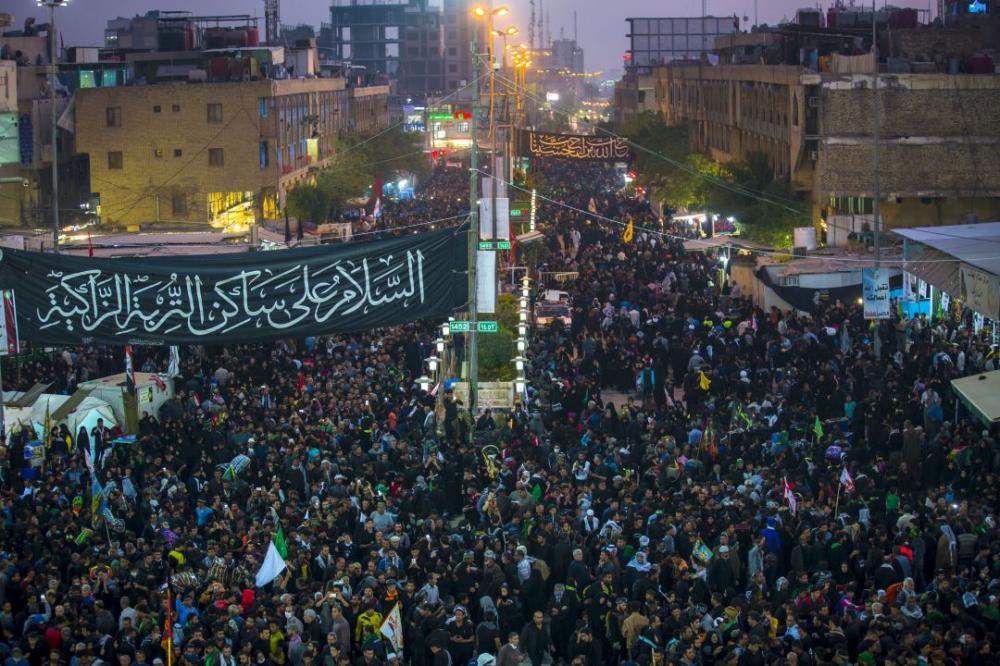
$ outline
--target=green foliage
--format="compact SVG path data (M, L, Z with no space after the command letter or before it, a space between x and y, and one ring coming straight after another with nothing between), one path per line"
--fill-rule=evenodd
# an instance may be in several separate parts
M517 374L511 361L516 355L516 346L515 341L517 333L519 298L512 294L498 294L496 316L500 331L494 334L482 334L478 335L479 345L479 361L481 377L486 381L502 381L513 380Z
M300 183L290 190L287 197L287 209L289 214L299 220L321 223L325 220L330 209L330 197L327 192L312 184Z
M429 161L423 153L423 145L418 134L404 132L397 127L367 139L356 135L348 135L338 140L333 165L319 173L314 183L298 185L288 193L288 214L300 219L321 224L330 216L341 212L347 208L350 200L361 197L378 176L387 181L401 175L413 176L419 179L428 175L430 171Z
M497 301L497 309L496 316L501 332L511 337L516 337L518 318L519 299L514 294L499 294Z
M808 204L784 181L776 181L768 157L762 153L753 153L742 163L720 164L702 154L690 152L686 127L668 127L659 116L651 112L635 115L616 129L618 133L649 150L632 149L640 184L652 189L652 194L661 198L664 204L672 209L707 210L736 217L743 225L744 236L750 240L777 247L791 246L792 228L810 224Z
M485 381L507 381L515 378L516 371L511 361L515 355L516 346L513 338L502 331L498 333L478 335L479 364L480 380Z

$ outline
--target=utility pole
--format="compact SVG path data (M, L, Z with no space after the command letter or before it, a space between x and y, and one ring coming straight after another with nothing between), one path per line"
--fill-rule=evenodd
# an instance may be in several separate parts
M469 409L475 421L478 401L478 392L477 293L477 261L479 234L478 207L478 143L477 134L480 105L479 81L480 69L477 51L478 26L473 32L471 45L472 69L472 104L470 128L471 132L470 195L470 225L468 233L468 318L470 322L467 346L469 397ZM475 431L473 426L470 430L470 439Z
M879 62L877 42L876 0L872 0L872 47L873 63L872 86L873 150L873 215L874 245L874 267L877 276L879 274L881 254L880 192L880 110L879 73ZM881 359L881 320L876 319L876 325L873 348L876 359Z
M50 12L49 34L50 40L50 88L49 92L50 104L51 144L52 217L53 253L59 253L59 235L60 231L59 214L58 155L58 117L56 103L57 64L57 49L56 42L58 35L56 28L55 11L57 4L61 4L62 0L48 0L48 5Z

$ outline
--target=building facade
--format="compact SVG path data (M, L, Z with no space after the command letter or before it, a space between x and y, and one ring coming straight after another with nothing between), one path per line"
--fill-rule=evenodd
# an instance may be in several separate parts
M790 180L796 189L810 193L816 220L834 215L871 213L873 188L872 75L855 71L821 72L791 65L706 65L677 63L655 69L657 107L668 124L688 124L693 148L723 162L744 160L755 151L767 155L776 177ZM995 219L1000 213L1000 164L987 156L1000 146L1000 123L986 110L1000 103L1000 75L884 73L880 75L880 148L881 212L888 227L959 223L973 215L981 219ZM862 71L848 60L844 69Z
M629 28L627 36L631 42L626 57L626 68L637 70L641 73L648 72L650 68L678 60L696 60L713 49L715 37L740 30L733 17L716 17L707 16L682 18L626 18Z
M189 222L230 229L278 217L288 190L333 161L338 133L349 130L367 132L388 126L388 88L346 88L342 79L312 78L200 84L177 83L81 90L75 96L77 149L89 157L91 187L100 199L102 222L131 227L150 222Z
M331 20L329 25L331 54L334 59L365 67L370 77L380 76L396 81L396 92L399 96L424 98L444 90L444 64L442 56L442 12L436 7L429 6L428 0L333 0L330 11Z

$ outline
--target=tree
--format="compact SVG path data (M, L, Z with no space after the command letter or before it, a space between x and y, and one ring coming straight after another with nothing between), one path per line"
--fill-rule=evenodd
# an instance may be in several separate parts
M324 222L330 209L330 198L327 192L313 184L302 182L289 191L286 203L288 214L301 221L310 221L318 224Z

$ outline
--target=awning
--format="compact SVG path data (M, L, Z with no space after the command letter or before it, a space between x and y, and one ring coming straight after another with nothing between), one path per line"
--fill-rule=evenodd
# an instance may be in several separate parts
M904 262L903 267L905 271L932 285L937 289L956 297L961 293L961 288L959 276L959 263L949 254L924 246L914 256Z
M969 410L987 425L1000 422L1000 370L989 372L952 380L951 384L952 388Z

